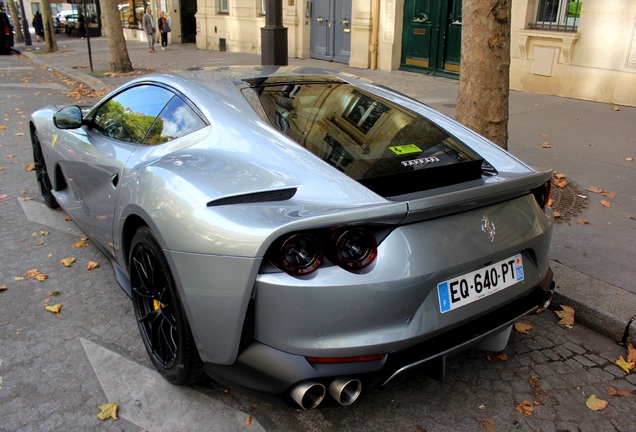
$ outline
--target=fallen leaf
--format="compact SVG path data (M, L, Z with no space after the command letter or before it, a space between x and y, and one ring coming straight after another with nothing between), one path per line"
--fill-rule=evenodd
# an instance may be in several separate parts
M601 194L605 196L606 197L610 198L614 198L616 197L616 193L612 192L602 192Z
M97 407L99 408L101 413L97 414L97 418L101 420L106 420L112 417L114 420L118 420L117 416L117 412L119 403L115 402L111 402Z
M571 306L561 305L562 310L556 311L555 312L560 319L559 323L569 328L572 328L574 321L574 317L575 311Z
M633 161L633 158L632 157L628 157L624 160L629 161L631 161L629 162Z
M615 106L611 108L613 109L611 110L616 111L620 111L620 108Z
M525 416L529 416L533 414L534 410L534 409L531 402L527 400L525 400L516 406L516 410Z
M66 216L65 221L68 222L72 221L72 218L70 216Z
M562 188L564 188L570 183L566 180L565 179L558 181L556 184L557 187Z
M97 262L93 261L89 261L88 263L87 270L89 271L94 269L98 267L100 265Z
M14 280L17 281L21 281L25 280L25 278L21 276L17 276L19 277L14 277Z
M1 286L0 284L0 291L3 291L7 289L7 285L6 284L2 284Z
M40 233L40 235L45 236L49 235L49 232L44 230L41 230Z
M252 417L248 415L246 418L245 423L245 425L251 425L252 419Z
M607 208L611 208L611 206L610 202L609 202L605 200L601 200L600 202L603 206Z
M34 199L31 197L25 197L21 199L23 200L21 201L30 201Z
M76 260L74 257L68 257L70 258L65 258L59 261L66 267L71 267L72 265Z
M49 293L49 296L54 297L61 295L61 292L59 291L53 291Z
M18 136L24 136L24 133L22 132L18 132L20 133L16 133L13 135Z
M30 279L34 278L41 273L40 272L40 271L36 269L30 269L32 270L28 270L25 274L26 279Z
M0 130L5 130L7 129L6 126L2 125L0 125ZM7 121L7 119L4 120Z
M88 241L86 240L81 240L73 243L72 248L80 248L87 247L88 245Z
M25 166L25 171L33 171L35 168L35 164L31 163Z
M581 219L577 221L577 224L586 225L584 224L589 224L589 222L587 220Z
M548 135L549 134L542 133L538 135L542 137L547 137Z
M599 399L593 394L587 399L586 403L587 407L591 410L594 411L602 410L606 408L608 404L608 402L604 400L600 399Z
M624 359L621 355L618 360L615 363L616 365L628 374L631 374L631 372L634 368L636 364L635 362L629 362Z
M48 275L46 274L41 273L37 275L36 274L35 279L41 282L46 281L44 280L48 279Z
M566 179L565 178L566 176L564 174L555 172L554 175L554 177L558 180Z
M541 148L551 148L551 147L550 143L546 142L543 142L541 146Z
M507 354L504 352L498 352L500 353L488 354L487 357L488 361L493 362L504 362L508 360Z
M34 244L36 246L41 246L46 244L43 241L39 241Z
M555 210L553 213L554 213L554 217L556 218L560 218L561 216L560 212L559 212Z
M483 429L487 432L496 432L496 429L493 427L496 425L496 421L492 419L486 418L481 418L480 417L479 422Z
M636 363L636 350L631 343L628 343L628 347L627 361Z
M598 187L592 186L588 188L587 187L587 191L589 191L595 193L601 193L604 191Z
M55 314L59 314L60 311L62 307L62 304L48 305L49 304L45 305L45 307L46 310Z
M528 334L528 331L532 329L533 327L532 325L520 322L515 322L514 325L514 329L518 332L524 334Z
M626 390L620 390L615 388L611 386L607 386L606 389L607 393L611 396L631 397L634 396L632 393Z

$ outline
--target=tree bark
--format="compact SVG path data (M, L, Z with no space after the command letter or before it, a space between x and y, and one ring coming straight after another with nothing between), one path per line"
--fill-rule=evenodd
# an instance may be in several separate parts
M8 0L9 9L12 20L14 31L15 43L24 43L24 38L23 34L21 30L21 21L19 17L18 10L14 1L15 0Z
M462 7L462 39L461 72L456 115L458 121L506 149L508 140L509 96L510 36L511 0L464 0Z
M45 45L46 43L46 52L57 52L58 49L55 32L55 28L53 22L51 9L50 4L50 0L41 0L42 18L43 22Z
M124 33L119 13L118 4L116 0L101 0L103 19L102 23L107 37L110 62L110 68L111 72L125 73L133 71L133 67L128 54Z

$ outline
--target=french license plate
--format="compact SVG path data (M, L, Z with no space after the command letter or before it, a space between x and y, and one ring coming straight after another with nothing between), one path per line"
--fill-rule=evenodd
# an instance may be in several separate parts
M512 257L464 275L439 283L437 287L441 314L459 308L511 286L524 279L524 274L521 254Z

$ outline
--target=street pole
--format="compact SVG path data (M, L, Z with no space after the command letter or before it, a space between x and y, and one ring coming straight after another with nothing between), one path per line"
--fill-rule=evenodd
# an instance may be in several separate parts
M84 29L86 36L88 51L89 59L89 63L91 72L93 72L93 67L92 56L90 40L88 22L88 16L86 12L86 0L82 0L84 19Z
M21 11L22 17L22 29L23 29L25 45L27 46L31 46L32 42L29 29L28 22L26 18L25 10L23 0L20 0Z
M287 28L282 26L282 13L283 9L282 4L282 0L266 0L266 26L261 28L262 51L261 58L262 65L267 65L288 66L288 51Z

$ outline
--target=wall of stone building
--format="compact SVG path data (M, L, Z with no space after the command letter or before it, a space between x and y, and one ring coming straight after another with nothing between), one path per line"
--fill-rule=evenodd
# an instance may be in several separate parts
M512 13L511 70L511 88L531 92L626 105L636 106L636 2L620 0L587 0L583 2L577 33L559 32L528 29L528 23L534 19L537 0L513 0Z

